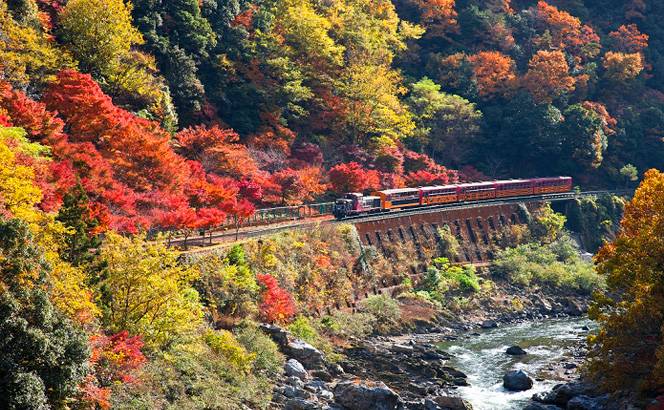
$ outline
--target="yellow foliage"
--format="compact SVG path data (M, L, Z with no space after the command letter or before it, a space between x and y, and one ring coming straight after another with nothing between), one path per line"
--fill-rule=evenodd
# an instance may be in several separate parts
M166 247L161 241L147 242L144 236L124 237L109 231L100 250L100 261L106 265L99 285L105 310L105 320L112 331L128 330L131 334L141 334L149 347L159 347L189 334L199 327L202 322L202 310L197 293L191 286L191 282L199 275L195 268L185 268L178 263L179 253Z
M34 172L30 167L18 164L15 153L10 148L4 138L0 138L0 214L4 213L34 223L38 218L37 211L34 206L41 201L42 195L41 190L35 185L34 178ZM0 128L0 135L6 135L5 133L13 129Z
M139 31L132 26L131 5L121 0L70 0L60 16L60 23L64 41L85 70L102 75L108 75L112 73L121 59L129 54L132 45L143 43L143 38Z
M7 2L1 1L0 6L0 78L9 81L12 85L22 88L26 87L30 84L34 85L44 84L50 81L59 70L73 64L71 58L68 54L56 49L52 42L48 40L44 34L32 26L22 25L13 20L7 9Z
M207 330L204 335L204 339L207 345L216 353L224 357L233 370L247 374L251 372L253 364L256 358L256 354L248 352L239 342L232 333L226 330Z

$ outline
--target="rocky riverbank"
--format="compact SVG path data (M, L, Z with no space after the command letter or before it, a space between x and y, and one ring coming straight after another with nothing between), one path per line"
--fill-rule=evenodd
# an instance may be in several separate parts
M450 365L451 355L438 346L442 342L475 337L481 329L493 328L511 323L542 320L548 318L583 315L587 309L587 299L580 296L551 296L539 291L528 291L507 286L492 297L482 300L475 308L457 316L446 312L438 312L425 318L407 314L409 309L420 312L413 301L403 301L402 308L411 320L403 324L403 333L386 336L376 336L361 340L354 340L340 350L342 359L333 364L318 350L275 326L264 326L264 331L271 335L288 359L283 375L274 389L273 408L296 410L323 409L427 409L471 409L471 404L458 396L457 388L470 384L467 375ZM556 380L574 380L579 360L586 354L580 345L571 360L551 366L550 372L558 374ZM521 306L516 311L507 300L519 299ZM550 404L541 402L544 407Z

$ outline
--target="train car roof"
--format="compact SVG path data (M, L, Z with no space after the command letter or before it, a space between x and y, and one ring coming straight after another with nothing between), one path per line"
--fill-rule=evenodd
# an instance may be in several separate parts
M462 188L467 187L482 187L487 186L485 187L493 186L497 181L484 181L486 182L466 183L457 185Z
M457 187L457 185L439 185L435 186L429 186L421 187L420 189L423 191L430 191L446 189L456 189Z
M498 180L494 182L501 184L510 183L525 183L533 181L529 179L510 179L508 180Z
M419 192L419 188L399 188L395 189L390 189L378 191L375 192L380 193L387 195L403 193L412 193Z

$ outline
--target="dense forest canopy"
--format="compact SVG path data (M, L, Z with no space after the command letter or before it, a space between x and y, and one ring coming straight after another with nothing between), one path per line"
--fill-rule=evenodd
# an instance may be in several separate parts
M0 82L0 116L3 125L23 129L30 141L47 147L36 181L44 193L40 207L55 210L66 194L79 182L103 223L116 229L132 231L148 228L212 227L229 215L248 215L257 207L302 203L343 191L443 183L465 180L570 174L582 185L604 187L620 186L631 174L658 165L664 151L664 31L658 23L664 7L656 1L546 1L295 0L226 1L20 0L0 3Z

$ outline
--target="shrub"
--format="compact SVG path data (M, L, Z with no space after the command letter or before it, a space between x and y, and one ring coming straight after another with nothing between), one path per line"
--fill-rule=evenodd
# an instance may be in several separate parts
M245 348L235 337L232 333L226 330L221 330L217 331L209 330L204 335L204 339L207 345L211 348L213 352L218 354L225 358L231 367L238 372L247 373L251 371L255 358L255 354L248 352Z
M313 345L317 344L320 338L318 331L314 328L311 322L307 317L303 316L299 316L288 326L288 330L295 336Z
M375 330L381 333L386 333L396 328L399 322L401 312L397 301L389 296L381 295L372 295L361 302L361 307L364 312L372 315L375 319Z
M236 338L244 347L249 352L254 355L253 368L254 373L271 377L278 375L281 371L285 361L284 357L279 351L277 346L271 338L265 334L253 323L243 323L235 332Z
M344 338L362 338L372 333L374 329L376 319L373 315L366 313L349 313L338 311L324 318L321 321L325 329L334 335Z
M564 235L559 239L547 245L542 245L535 243L520 245L514 248L509 248L499 252L491 267L494 274L504 277L514 283L524 286L535 284L588 294L596 288L603 286L603 280L594 270L592 263L583 261L578 254L578 250L568 236Z

